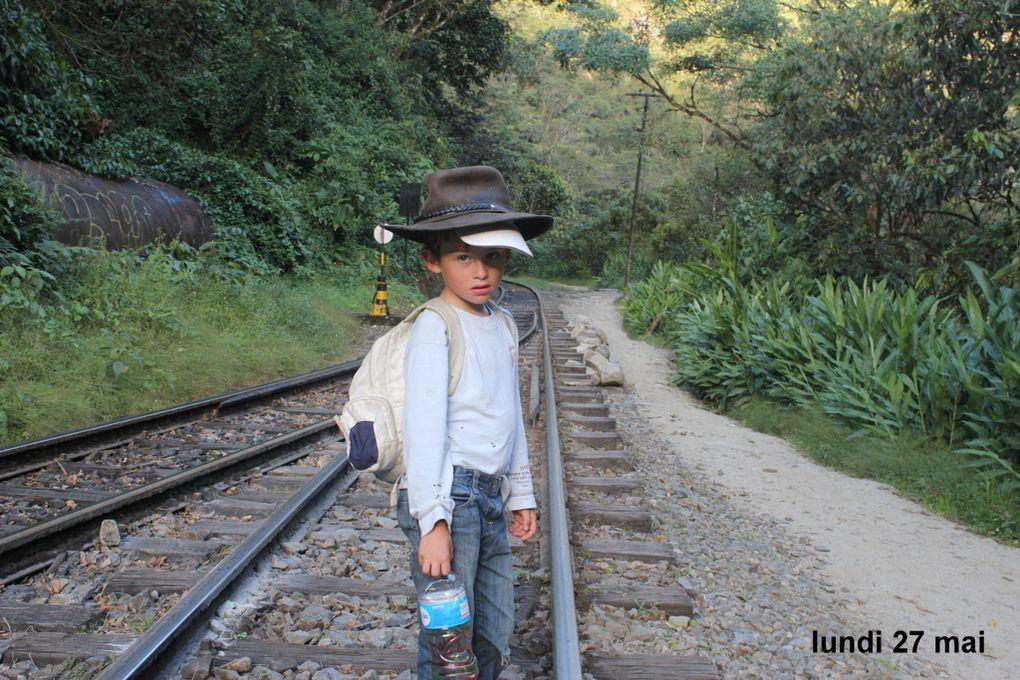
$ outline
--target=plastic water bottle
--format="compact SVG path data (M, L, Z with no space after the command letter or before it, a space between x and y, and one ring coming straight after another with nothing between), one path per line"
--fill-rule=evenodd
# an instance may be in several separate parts
M451 573L448 577L432 581L419 598L419 615L430 652L433 680L478 680L478 668L471 642L471 615L465 587L456 580L455 574Z

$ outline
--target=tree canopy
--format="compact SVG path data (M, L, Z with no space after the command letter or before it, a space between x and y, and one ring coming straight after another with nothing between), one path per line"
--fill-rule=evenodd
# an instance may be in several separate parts
M964 258L973 259L994 270L1009 265L1017 250L1016 158L1020 157L1020 53L1016 38L1018 13L1015 4L968 0L938 3L915 0L908 4L819 0L794 4L762 0L672 2L653 0L644 16L624 24L617 13L588 3L568 5L566 25L549 31L543 36L563 66L596 70L614 77L626 75L663 97L674 110L712 126L718 143L748 156L788 209L786 232L796 253L812 262L818 272L879 276L951 287L958 284Z

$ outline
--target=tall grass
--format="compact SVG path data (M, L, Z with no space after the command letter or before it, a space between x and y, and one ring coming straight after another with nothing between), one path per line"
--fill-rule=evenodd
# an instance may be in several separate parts
M624 303L625 322L632 332L658 329L673 339L676 355L674 381L726 409L760 397L820 410L859 430L890 434L912 431L946 441L967 465L1015 492L1020 491L1020 309L1014 290L996 284L995 277L969 264L975 287L954 304L908 290L896 293L882 281L856 282L831 278L809 281L741 280L735 245L716 248L719 266L658 264L649 279L629 288Z
M156 249L145 256L87 251L77 253L69 280L62 282L58 299L49 299L40 308L10 305L0 311L0 445L135 412L144 411L284 375L318 368L362 354L367 344L352 313L369 311L375 272L350 270L331 276L275 277L223 272L198 260L182 260ZM398 285L390 287L395 308L410 291Z

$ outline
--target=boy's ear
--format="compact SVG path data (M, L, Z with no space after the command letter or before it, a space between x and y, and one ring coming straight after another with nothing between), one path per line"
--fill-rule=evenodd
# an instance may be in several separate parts
M441 271L438 258L429 247L423 246L421 250L421 255L426 266L432 273L440 273Z

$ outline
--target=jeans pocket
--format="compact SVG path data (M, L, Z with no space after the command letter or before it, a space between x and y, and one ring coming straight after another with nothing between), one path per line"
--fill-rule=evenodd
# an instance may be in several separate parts
M454 501L455 507L460 507L474 502L476 497L476 491L474 487L454 480L451 489L451 499Z

